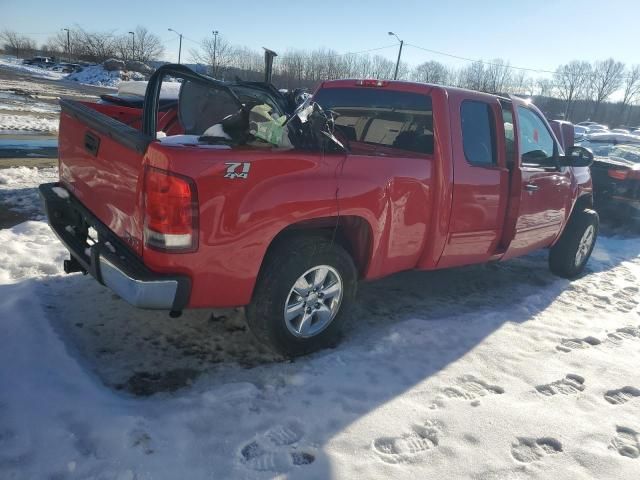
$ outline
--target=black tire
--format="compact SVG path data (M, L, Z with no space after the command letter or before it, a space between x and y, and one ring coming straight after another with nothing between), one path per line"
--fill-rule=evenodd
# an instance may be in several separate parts
M565 278L573 278L579 275L583 271L595 245L599 229L599 217L596 211L589 209L584 209L573 213L558 242L551 248L549 258L549 266L551 271L558 276ZM593 240L585 255L584 252L580 261L577 260L578 250L584 235L590 227L593 227Z
M268 254L259 276L251 303L246 310L247 321L250 329L257 338L273 350L287 357L293 357L306 354L335 345L339 339L343 321L354 301L357 287L357 270L351 257L345 249L334 241L319 235L301 235L297 234L281 239ZM337 312L326 328L311 337L302 337L294 335L287 326L284 315L284 309L293 285L305 272L321 265L331 266L338 273L342 282L342 296Z

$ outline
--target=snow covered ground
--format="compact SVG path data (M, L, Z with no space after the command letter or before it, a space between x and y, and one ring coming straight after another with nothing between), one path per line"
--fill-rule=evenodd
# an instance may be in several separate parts
M57 133L59 121L57 118L44 118L33 115L13 115L0 113L0 130L33 132L52 133Z
M59 106L50 102L41 101L26 95L19 95L11 91L0 91L0 131L21 131L51 133L57 133L59 120Z
M65 73L52 71L44 68L29 65L25 65L22 63L22 59L18 59L12 56L0 55L0 66L11 69L18 72L27 74L37 78L41 78L55 80L59 80L64 78L68 75Z
M44 220L41 210L41 204L37 188L40 183L55 182L58 178L57 168L44 168L14 167L16 168L0 169L0 204L5 206L11 210L28 215L33 219Z
M408 272L361 286L358 304L341 346L290 363L268 354L246 331L240 310L189 312L175 320L162 313L133 310L89 277L62 274L60 266L67 254L42 221L28 221L0 234L0 478L191 479L396 479L425 478L470 479L634 479L640 470L640 297L640 244L635 236L615 235L600 237L586 276L570 283L548 273L545 251L502 264L482 265L441 272ZM56 172L15 169L1 172L0 187L14 202ZM36 205L24 209L37 216Z

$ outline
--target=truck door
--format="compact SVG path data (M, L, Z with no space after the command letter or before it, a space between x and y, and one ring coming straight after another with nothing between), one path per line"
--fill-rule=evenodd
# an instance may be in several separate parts
M560 148L548 124L535 108L523 102L513 103L514 113L516 151L519 155L517 168L521 178L512 180L512 188L516 189L514 199L518 205L513 214L514 226L512 230L512 238L504 259L519 255L551 244L559 233L570 208L571 174L569 168L557 168L553 160L560 152Z
M452 153L454 176L451 215L447 243L438 264L438 268L448 267L483 262L491 259L499 248L499 243L502 236L508 199L509 177L509 170L506 163L504 126L502 120L502 111L497 97L478 93L459 95L453 92L449 99L451 129L452 135L457 136L452 139Z

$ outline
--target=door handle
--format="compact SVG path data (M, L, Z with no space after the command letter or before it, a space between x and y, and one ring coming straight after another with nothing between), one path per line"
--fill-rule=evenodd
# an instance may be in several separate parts
M84 144L85 150L95 157L97 156L100 144L100 138L92 133L90 132L86 132L84 138Z
M539 186L538 186L534 184L528 183L524 185L524 189L529 192L534 192L539 190Z

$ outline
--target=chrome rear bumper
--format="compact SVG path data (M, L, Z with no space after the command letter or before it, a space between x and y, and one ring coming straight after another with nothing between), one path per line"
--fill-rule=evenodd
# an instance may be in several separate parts
M161 274L151 271L135 253L70 193L61 195L61 189L65 187L59 183L41 184L39 190L51 228L71 254L71 259L65 266L66 272L79 271L91 274L94 278L112 290L125 301L138 308L168 310L179 313L187 306L191 289L191 282L188 276L181 275ZM87 227L92 227L97 231L98 241L90 245L87 241Z
M178 284L177 280L140 280L129 276L100 254L99 259L99 270L102 282L128 303L136 307L151 309L163 309L172 310L178 288Z

